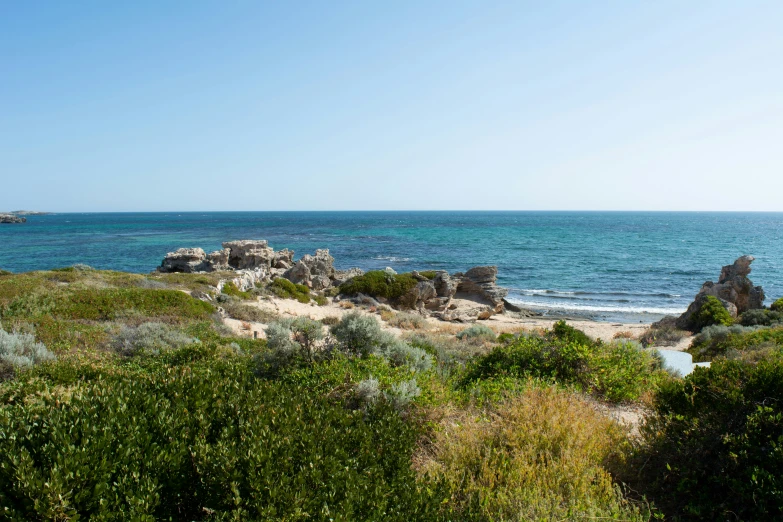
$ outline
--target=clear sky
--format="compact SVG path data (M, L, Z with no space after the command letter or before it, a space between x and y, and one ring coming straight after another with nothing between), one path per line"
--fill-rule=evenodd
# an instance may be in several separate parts
M35 209L56 211L452 209L783 210L783 3L779 1L479 1L310 2L92 1L0 1L0 210Z

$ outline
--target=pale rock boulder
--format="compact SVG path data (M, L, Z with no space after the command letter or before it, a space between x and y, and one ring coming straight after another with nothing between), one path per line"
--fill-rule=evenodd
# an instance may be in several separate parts
M207 256L203 249L199 248L181 248L175 251L167 253L161 264L159 271L164 272L180 272L189 273L207 271L212 270L207 261Z

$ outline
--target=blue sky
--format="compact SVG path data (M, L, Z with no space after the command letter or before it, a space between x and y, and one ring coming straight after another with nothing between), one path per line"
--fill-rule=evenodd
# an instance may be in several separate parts
M441 209L783 210L783 2L676 1L522 2L236 2L0 2L0 210L27 208L58 211Z

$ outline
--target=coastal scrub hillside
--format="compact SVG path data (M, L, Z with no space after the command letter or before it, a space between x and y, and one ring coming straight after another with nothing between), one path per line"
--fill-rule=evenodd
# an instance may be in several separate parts
M6 520L138 519L143 520L407 520L435 521L653 519L709 520L734 512L749 520L780 515L780 422L780 381L780 340L770 327L763 355L716 363L684 379L667 375L653 353L626 335L608 342L593 339L562 321L547 331L496 332L483 324L443 330L411 313L400 314L360 305L334 318L285 317L255 306L266 296L283 296L308 309L320 309L311 292L277 282L244 290L220 283L221 274L127 274L80 267L0 276L0 509ZM605 413L629 408L649 413L638 433ZM235 314L264 322L264 338L253 339L252 331L227 327ZM735 470L725 478L717 469Z

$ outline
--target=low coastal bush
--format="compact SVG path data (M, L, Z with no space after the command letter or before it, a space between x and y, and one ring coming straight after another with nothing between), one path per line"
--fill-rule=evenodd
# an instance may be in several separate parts
M783 359L777 358L753 364L740 361L716 361L708 368L698 368L684 380L671 380L662 385L655 398L654 413L647 421L630 467L634 472L622 478L637 490L655 499L656 505L669 515L679 520L771 520L780 518L783 508L783 390Z
M487 342L491 342L495 341L497 337L494 331L490 328L481 324L475 324L456 334L457 339L480 343Z
M322 359L329 354L323 348L322 342L324 338L323 326L320 322L304 317L298 317L294 319L284 319L271 323L266 330L268 351L256 357L256 370L259 375L276 377L282 370L296 366L307 365Z
M14 274L12 272L0 269L0 276L5 276Z
M303 303L310 303L310 290L306 285L296 284L284 278L277 278L269 285L269 290L277 296L286 299L295 299Z
M429 270L427 271L423 271L419 272L420 275L430 280L432 280L436 277L437 273L438 272L433 270Z
M559 329L548 332L544 337L521 337L511 343L495 347L489 354L475 358L467 367L460 380L460 385L465 388L487 379L508 378L529 378L560 383L616 402L637 400L647 391L653 388L662 375L658 367L659 363L650 353L642 349L641 345L632 341L605 343L590 340L584 333L567 325L561 325ZM579 340L588 339L587 343Z
M715 325L704 329L695 337L691 346L688 350L697 362L710 361L718 357L739 357L748 352L783 349L783 327L775 328L767 328L755 326L746 327L738 325L729 326Z
M17 369L30 367L43 362L56 360L56 356L48 350L44 344L36 341L33 335L25 333L11 333L7 332L0 327L0 381L12 377L14 373Z
M639 339L644 347L657 346L674 346L689 334L672 326L667 325L660 327L652 327L646 330Z
M250 292L240 291L236 284L230 281L224 284L222 288L221 293L227 295L247 300L254 299L255 296Z
M391 274L384 271L370 271L362 275L355 277L340 286L340 294L353 295L360 293L374 297L382 297L388 299L396 299L401 297L408 293L418 282L410 273L400 274Z
M126 520L384 520L395 521L452 519L444 508L450 493L443 487L418 478L409 465L419 432L382 400L357 413L307 387L255 379L240 356L229 361L202 361L149 374L110 373L95 381L73 382L68 389L51 386L33 400L6 402L0 411L0 500L4 517L13 520L121 519Z
M376 378L371 378L361 381L356 387L356 398L360 405L364 408L375 404L379 401L384 401L397 411L404 411L421 393L421 389L419 388L415 379L400 382L392 385L386 390L381 389L380 383Z
M770 305L770 309L777 312L783 312L783 298L779 298Z
M448 419L435 434L431 445L423 448L419 469L424 473L444 477L454 492L453 497L460 507L478 506L481 520L525 521L534 520L620 520L637 521L648 520L649 514L625 500L605 466L607 462L618 457L625 442L625 435L619 426L576 395L550 387L540 388L533 387L519 396L496 405L488 412L466 411Z
M582 331L575 328L567 324L563 319L555 323L552 328L547 334L547 338L554 340L565 342L569 342L578 343L584 345L593 345L594 341L586 334Z
M391 326L402 329L411 330L422 329L427 327L426 319L420 315L411 313L400 312L396 313L390 311L387 316L381 315L385 322Z
M777 311L769 309L754 309L744 312L739 318L740 324L744 326L771 326L783 323L783 311Z
M209 304L176 290L150 290L139 288L119 288L115 289L99 289L79 290L57 297L50 313L56 317L66 319L99 320L111 320L131 312L146 317L158 317L167 316L194 319L206 319L214 312L214 308Z
M699 309L691 316L690 321L691 328L695 331L699 331L705 327L715 325L721 325L728 326L733 323L733 319L729 313L717 297L711 296L706 296L705 300Z
M278 319L277 313L234 300L227 300L221 304L224 310L229 317L242 321L268 323Z
M141 353L156 354L160 352L176 349L199 341L186 335L179 330L171 326L157 322L148 322L135 326L123 326L120 330L112 339L110 344L113 350L125 356L137 355Z
M365 356L374 351L382 336L382 332L379 323L374 317L362 314L359 312L352 312L343 316L339 323L331 327L330 331L339 343L344 351L350 355Z

